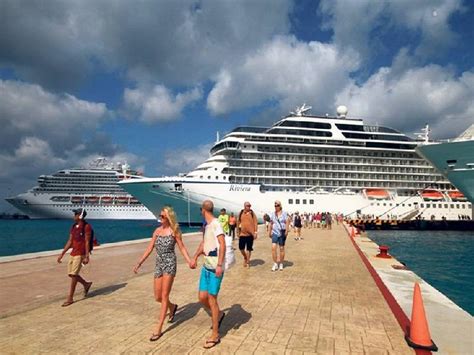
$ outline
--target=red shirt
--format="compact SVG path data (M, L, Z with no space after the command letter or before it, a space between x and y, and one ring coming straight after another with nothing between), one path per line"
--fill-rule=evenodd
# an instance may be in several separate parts
M71 256L84 255L86 254L86 235L91 235L91 226L87 223L84 228L82 221L78 223L75 223L71 228L70 232L72 236L72 249Z

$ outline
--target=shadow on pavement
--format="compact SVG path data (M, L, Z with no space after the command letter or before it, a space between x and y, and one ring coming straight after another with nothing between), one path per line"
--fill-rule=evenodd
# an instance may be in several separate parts
M295 264L293 262L289 261L284 261L283 263L285 268L287 267L291 267Z
M183 306L179 306L174 319L175 319L173 323L169 326L167 328L164 332L168 332L181 324L194 317L198 313L202 306L199 302L194 302L196 303L189 303Z
M108 295L120 289L125 287L128 283L122 283L120 284L112 285L97 289L95 289L89 292L87 297L85 298L90 298L101 295ZM93 287L95 285L92 285L92 289Z
M252 315L244 309L242 307L240 304L234 304L229 308L222 310L227 314L221 324L219 331L221 339L227 334L229 330L234 329L239 329L242 325L246 323L250 320Z
M265 261L261 259L255 259L250 261L250 266L257 266L265 264Z

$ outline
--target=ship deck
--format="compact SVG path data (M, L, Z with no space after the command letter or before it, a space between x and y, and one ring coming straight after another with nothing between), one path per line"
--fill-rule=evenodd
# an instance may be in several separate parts
M415 353L406 344L403 331L351 240L342 226L334 226L333 230L304 229L302 242L288 238L285 270L272 273L271 268L270 242L261 229L260 237L256 240L250 268L242 268L242 255L236 254L237 264L226 273L219 296L220 307L227 313L220 330L222 342L211 351L223 353L271 353L292 354L311 353L338 354L342 353L399 354ZM162 353L206 353L202 346L210 331L210 319L200 306L197 299L199 271L187 268L178 252L178 272L170 298L180 306L174 323L165 325L163 336L156 344L148 341L159 307L154 300L152 286L154 258L152 253L138 276L133 275L132 268L145 249L146 242L95 249L91 266L85 267L83 276L95 282L88 298L76 297L76 303L66 308L60 307L69 287L65 263L58 265L54 256L2 263L0 270L2 285L0 289L0 353L93 353L151 352ZM198 234L183 237L188 248L193 254L200 238Z

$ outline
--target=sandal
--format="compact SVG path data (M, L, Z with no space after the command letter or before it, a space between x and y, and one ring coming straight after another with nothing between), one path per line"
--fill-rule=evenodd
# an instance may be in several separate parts
M152 334L152 335L149 340L149 341L153 342L159 340L161 338L162 334L163 333L158 333L160 334Z
M178 306L176 303L175 306L173 310L170 314L168 319L168 323L172 323L174 320L175 315L178 308Z
M66 301L60 306L65 307L66 307L74 303L74 301Z
M205 349L209 349L215 347L216 345L220 343L220 338L216 339L218 340L206 340L205 345L203 346Z

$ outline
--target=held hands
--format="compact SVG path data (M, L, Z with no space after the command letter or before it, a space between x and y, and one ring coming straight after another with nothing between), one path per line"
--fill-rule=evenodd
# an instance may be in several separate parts
M188 264L190 268L191 269L195 269L197 265L197 263L195 259L191 260L188 263Z

